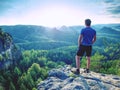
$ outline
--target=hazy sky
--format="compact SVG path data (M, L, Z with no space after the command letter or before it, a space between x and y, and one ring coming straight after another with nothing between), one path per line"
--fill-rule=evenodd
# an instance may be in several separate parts
M91 19L93 24L110 23L120 23L120 0L0 0L0 25L14 25L18 24L37 25L50 26L48 27L67 25L67 26L76 25L84 25L84 19L89 18Z

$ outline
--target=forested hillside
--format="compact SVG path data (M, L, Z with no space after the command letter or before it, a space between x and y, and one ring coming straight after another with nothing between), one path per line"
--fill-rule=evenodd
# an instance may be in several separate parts
M22 48L26 50L34 49L37 50L37 49L42 50L47 50L56 48L64 46L69 46L78 44L77 43L77 39L80 32L81 28L83 28L83 26L72 26L66 27L68 26L64 26L57 28L50 28L41 26L27 25L17 25L15 26L0 26L4 29L3 30L9 33L13 36L14 40L14 42ZM111 43L118 43L120 40L120 25L118 24L105 24L101 25L94 25L93 27L97 32L97 40L95 44L95 46L103 46L103 47Z
M56 68L61 67L67 64L71 65L71 66L75 67L75 57L77 49L77 41L80 31L83 26L72 26L68 27L64 26L59 28L50 28L41 26L23 25L18 25L14 26L0 26L4 31L9 33L13 38L13 40L17 46L18 47L19 47L22 53L22 57L19 58L16 63L11 65L8 69L0 69L0 90L36 90L37 84L39 83L46 78L48 73L47 72L53 68ZM93 50L91 60L91 70L96 72L110 74L120 75L120 39L119 41L120 35L120 24L113 24L107 25L109 24L105 24L101 25L94 25L93 28L96 29L97 33L97 40L93 47ZM84 68L86 67L86 59L87 58L83 57L81 63L81 67Z

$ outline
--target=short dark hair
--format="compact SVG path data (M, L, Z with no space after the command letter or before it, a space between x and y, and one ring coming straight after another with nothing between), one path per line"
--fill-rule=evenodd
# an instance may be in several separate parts
M92 25L91 24L91 20L90 19L86 19L85 21L85 25L88 26Z

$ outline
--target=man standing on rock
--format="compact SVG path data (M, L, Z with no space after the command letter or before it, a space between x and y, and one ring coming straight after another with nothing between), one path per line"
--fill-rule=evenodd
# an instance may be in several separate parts
M91 20L90 19L86 19L85 21L85 25L86 27L81 30L78 40L78 45L79 49L78 50L75 58L76 60L76 68L77 68L75 73L78 74L80 73L80 57L81 59L85 52L86 54L87 62L87 66L85 72L88 73L89 73L90 63L90 58L92 51L92 45L96 40L96 32L93 28L89 27L91 26Z

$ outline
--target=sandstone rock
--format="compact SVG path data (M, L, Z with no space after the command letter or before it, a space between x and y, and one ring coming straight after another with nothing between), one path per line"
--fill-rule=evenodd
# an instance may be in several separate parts
M13 41L13 39L11 35L9 33L2 31L1 27L0 30L0 69L6 69L11 65L14 63L15 63L15 61L19 59L21 56L21 51L19 50L18 49L15 45Z
M49 75L47 79L42 82L38 84L38 90L120 90L120 77L115 75L109 75L98 73L92 72L92 71L89 73L81 73L80 75L76 75L71 72L72 67L68 66L64 66L63 68L58 69L54 69L49 72ZM82 68L81 71L83 70ZM71 75L72 74L74 75Z
M49 74L50 77L56 77L61 79L65 79L69 77L62 71L58 69L54 69L50 71Z

